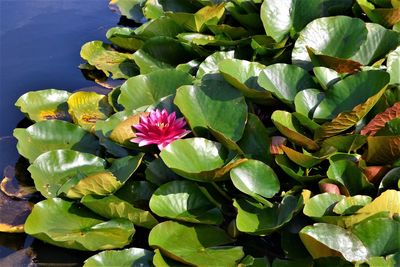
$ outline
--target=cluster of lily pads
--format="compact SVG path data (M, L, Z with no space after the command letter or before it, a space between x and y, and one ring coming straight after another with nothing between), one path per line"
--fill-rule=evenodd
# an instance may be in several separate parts
M27 128L17 128L14 132L19 153L30 162L29 171L36 187L44 199L35 204L24 225L26 234L56 246L99 253L85 260L85 266L394 266L400 263L400 2L395 0L295 0L245 0L226 1L200 0L114 0L109 4L124 16L129 27L118 26L107 31L108 43L93 41L82 46L81 55L86 62L80 66L86 77L112 89L107 95L81 91L72 93L54 89L29 92L19 98L15 105L34 123ZM156 109L186 120L189 134L162 146L134 144L139 123ZM122 80L121 86L109 86L109 79Z

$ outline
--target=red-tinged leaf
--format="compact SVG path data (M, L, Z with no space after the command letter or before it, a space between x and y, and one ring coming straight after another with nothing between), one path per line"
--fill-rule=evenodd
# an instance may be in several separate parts
M399 102L388 108L383 112L377 115L362 129L360 133L363 135L371 135L371 136L375 135L377 131L384 127L386 123L396 118L400 118L400 102Z
M366 176L369 182L374 183L379 182L384 175L390 170L390 168L386 166L369 166L364 169L363 170L364 175Z
M340 189L336 184L326 183L319 183L319 186L321 193L330 193L338 195L341 195L340 190Z
M314 49L311 48L307 46L307 51L315 67L327 67L334 70L339 73L346 73L353 74L361 70L362 64L356 61L348 59L339 58L321 54L316 54Z

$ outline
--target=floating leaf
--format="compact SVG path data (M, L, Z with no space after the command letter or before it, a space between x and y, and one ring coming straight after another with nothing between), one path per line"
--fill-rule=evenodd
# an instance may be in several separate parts
M152 211L159 216L186 222L209 224L218 224L222 223L223 217L221 212L207 197L195 183L188 181L172 181L161 186L156 190L150 200L149 205Z
M345 58L343 59L349 58L355 54L366 39L368 32L364 22L357 18L352 18L345 16L333 16L335 17L318 18L309 23L301 32L295 44L292 54L292 60L294 64L304 67L306 69L311 69L312 67L311 60L307 51L307 46L313 49L318 53L334 57Z
M65 120L69 120L68 107L66 103L70 95L68 91L53 89L46 89L48 90L43 90L28 92L23 95L16 101L15 105L33 121L38 122L38 121L54 119Z
M366 25L368 32L366 41L361 45L357 53L350 58L361 63L361 64L368 65L372 64L386 56L390 51L396 49L397 46L400 45L400 33L393 31L387 29L378 24L374 23L366 23Z
M352 233L338 226L324 223L317 223L312 226L305 226L300 232L300 237L307 249L314 259L317 258L335 256L340 256L349 261L364 261L368 259L370 255L369 251L361 241Z
M371 21L375 23L380 24L386 27L391 27L400 21L400 8L377 8L366 0L357 0L357 3L366 14Z
M28 169L35 183L35 187L40 191L42 195L48 198L57 197L59 188L70 179L79 176L77 175L83 176L98 172L105 171L106 161L91 154L83 153L66 149L63 150L55 150L44 153L37 158Z
M126 53L122 53L112 50L110 46L100 41L94 41L86 43L82 48L81 51L81 57L89 62L89 64L95 66L96 68L105 72L107 76L111 73L113 79L125 78L126 79L133 76L137 73L137 67L135 63L131 54Z
M182 25L188 30L192 32L202 32L206 29L207 25L213 25L218 24L219 21L223 16L225 12L224 4L222 3L218 5L206 6L202 8L193 14L189 13L183 13L179 12L173 13L167 13L166 15L173 19L177 24Z
M199 225L191 226L171 221L166 221L153 228L149 236L149 245L154 248L158 248L167 256L184 263L199 266L235 266L244 255L242 247L222 246L234 241L221 229L215 226L203 225ZM185 236L185 242L182 242L182 236Z
M168 167L177 174L189 179L200 181L214 181L224 179L224 175L232 168L240 162L232 163L225 166L224 165L227 158L227 151L218 143L202 138L190 138L186 139L176 140L161 151L160 156L161 158Z
M108 30L106 34L107 39L113 44L119 47L129 51L135 51L139 49L140 49L144 42L144 41L141 37L137 35L133 29L126 27L113 27Z
M189 61L193 58L197 56L196 54L190 46L182 43L177 40L170 37L158 36L147 40L143 46L133 54L133 58L135 62L140 68L140 73L143 74L151 72L155 70L169 68L173 68L182 63L185 63Z
M14 129L14 136L18 141L17 148L19 153L26 158L32 163L38 156L45 152L58 149L67 149L94 154L98 153L100 147L97 138L78 126L68 122L56 120L52 120L50 121L41 121L25 129L20 128Z
M296 95L299 91L310 88L315 88L316 86L311 76L303 69L294 65L278 63L266 67L260 74L258 79L258 83L266 90L270 92L279 99L283 102L287 104L292 105L294 101ZM292 77L288 80L287 77Z
M330 179L338 181L345 186L351 195L355 195L361 193L367 193L373 189L373 185L369 183L367 177L363 173L360 168L358 168L356 164L349 160L336 160L338 161L333 161L327 171L327 175Z
M331 147L326 147L324 148L314 155L302 153L290 148L283 145L281 147L284 152L288 157L291 160L295 163L305 168L310 168L318 164L331 155L336 152L336 149L335 149Z
M206 58L199 66L196 76L200 80L204 75L209 74L217 73L219 72L219 68L218 66L219 62L220 62L226 59L233 59L235 54L233 50L231 51L225 52L219 51L214 53Z
M121 15L125 16L129 19L131 19L139 23L144 21L145 19L142 12L141 7L141 5L146 1L142 0L132 0L134 1L128 0L111 0L109 4L111 8L118 11Z
M299 182L302 183L314 181L322 179L325 176L323 176L319 174L309 174L307 170L298 165L293 162L285 155L278 155L275 157L275 161L278 165L285 173Z
M400 82L400 49L398 46L395 50L390 53L389 54L387 58L387 70L389 73L391 78L390 79L390 84L399 84Z
M123 184L127 181L140 165L144 154L140 154L136 156L129 156L117 159L113 161L111 167L104 171L95 173L88 175L77 175L66 182L60 189L58 193L60 194L65 193L66 196L73 199L79 199L87 195L91 195L104 196L113 193L123 186Z
M385 89L383 89L375 95L367 99L365 103L360 104L353 108L353 110L349 112L342 112L335 118L331 121L324 124L319 128L315 132L315 138L319 140L336 135L352 127L358 123L363 117L367 115L370 110L374 107L384 93Z
M301 208L302 200L300 200L296 197L292 196L287 196L282 201L282 203L273 205L273 207L269 207L253 200L239 199L234 199L234 206L238 211L236 222L239 231L256 235L267 235L279 229L291 220L297 211Z
M343 215L352 214L364 206L368 204L372 201L372 198L368 196L358 195L351 197L347 197L338 202L333 209L333 211L337 214Z
M365 136L356 134L351 134L353 135L343 135L335 136L328 138L323 141L322 146L327 146L336 148L339 152L343 152L347 153L356 151L360 148L367 142L367 138Z
M117 197L118 196L110 195L105 197L101 197L90 195L86 195L81 199L81 203L89 209L105 218L110 219L118 219L118 218L130 220L133 224L142 227L148 228L150 229L155 226L158 222L149 211L146 211L133 206L132 204Z
M122 250L114 250L104 251L97 254L85 260L84 267L98 267L102 266L106 267L111 266L115 267L136 266L151 266L153 258L154 253L148 250L140 248L129 248Z
M368 99L377 94L388 84L390 76L385 72L374 70L365 71L349 76L333 85L331 89L327 91L325 97L316 108L313 116L316 119L332 119L340 113L350 111L359 105L367 101ZM361 105L360 109L363 109Z
M181 86L191 84L193 79L190 75L184 72L172 69L168 69L166 70L159 70L143 75L139 75L128 79L121 87L121 93L118 99L118 103L122 105L126 109L136 109L143 106L154 104L164 97L176 93L176 89Z
M260 201L263 197L266 198L270 198L274 196L279 190L280 186L278 178L272 168L267 165L266 164L256 160L248 160L230 170L230 175L231 179L236 188L242 192L251 196Z
M255 62L250 62L245 60L233 59L224 59L218 63L218 67L220 72L223 76L226 81L236 88L242 92L245 97L247 97L255 102L268 103L274 103L274 99L273 99L271 94L258 84L257 78L262 70L266 68L265 66L259 63Z
M319 83L322 87L324 90L328 90L332 85L341 80L339 73L336 72L336 71L329 68L323 67L315 67L314 66L313 71Z
M95 123L100 120L104 120L108 118L113 112L113 108L109 105L107 96L102 95L94 92L76 92L71 95L68 100L68 110L74 122L80 126L84 129L93 132L94 130Z
M40 202L35 205L25 224L25 232L43 241L57 246L81 250L88 250L93 251L105 249L121 248L130 243L132 236L135 231L133 225L130 221L121 219L116 220L104 221L98 216L90 211L75 204L58 198L51 198Z
M332 193L323 193L314 196L306 202L304 207L303 212L306 216L308 216L317 221L322 222L337 223L340 218L333 215L332 210L334 206L341 201L346 199L345 196Z
M267 130L261 121L255 114L249 113L244 132L242 137L237 143L241 149L246 155L247 157L251 157L253 159L259 160L267 164L269 164L272 160L269 148L271 141Z
M196 135L202 135L206 133L206 129L209 127L219 132L234 142L239 140L243 133L247 116L247 106L244 98L239 92L224 81L212 77L207 79L204 77L200 86L183 86L178 89L174 102L178 107L188 122L191 128ZM229 117L229 120L221 120L222 117Z
M294 99L295 108L297 112L301 114L310 118L312 118L314 112L317 107L325 97L325 93L317 89L306 89L297 93Z
M298 119L290 113L285 111L277 110L272 113L271 119L274 124L280 132L293 142L304 147L309 150L318 150L319 148L318 144L307 136L306 129L305 127L301 125Z
M376 256L382 256L398 252L400 246L400 242L398 236L399 235L400 223L399 221L386 218L374 218L372 219L367 219L354 226L352 229L352 233L356 235L363 243L368 249L371 255Z

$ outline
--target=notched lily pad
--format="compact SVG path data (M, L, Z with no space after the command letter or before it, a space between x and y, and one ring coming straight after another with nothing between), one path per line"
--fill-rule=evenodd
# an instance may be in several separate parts
M97 254L85 260L84 267L98 267L102 266L106 267L111 266L115 267L136 266L151 266L153 258L154 253L148 250L140 248L129 248L122 250L114 250L104 251Z
M101 217L82 207L75 203L66 201L59 198L52 198L40 202L35 205L25 224L25 232L30 235L43 241L57 246L74 249L95 251L100 250L117 248L121 248L129 244L135 231L133 225L130 221L123 219L116 219L108 221L104 221Z
M99 153L100 147L97 138L80 127L68 122L56 120L51 120L49 121L41 121L25 129L17 128L14 131L14 136L18 141L17 148L19 153L26 158L32 163L38 156L45 152L58 149L71 149L77 151L95 154Z
M23 95L16 101L15 105L33 121L37 122L38 121L55 119L62 120L69 120L68 108L67 101L70 95L68 91L53 89L48 89L36 91L28 92Z

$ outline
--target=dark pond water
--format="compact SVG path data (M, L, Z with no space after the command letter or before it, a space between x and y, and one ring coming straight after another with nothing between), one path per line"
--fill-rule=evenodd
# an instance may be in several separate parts
M52 88L73 91L80 88L95 85L85 79L77 67L82 61L79 55L80 49L85 42L95 40L104 40L107 29L116 25L120 18L108 8L108 0L0 0L0 140L0 171L1 175L7 165L14 165L18 158L16 147L16 142L12 135L13 130L24 117L14 105L19 96L28 91ZM33 240L22 234L10 234L0 233L0 259L16 250L29 246ZM72 252L64 250L53 250L46 245L42 244L35 249L38 254L46 255L50 254L64 262L79 262L82 255L75 256Z
M18 157L12 132L23 116L14 105L19 96L28 91L52 88L72 91L84 87L93 85L93 83L84 79L77 66L82 62L79 55L80 48L85 42L93 40L104 40L107 29L117 24L120 17L109 9L107 0L0 0L0 123L0 172L8 165L13 164Z

